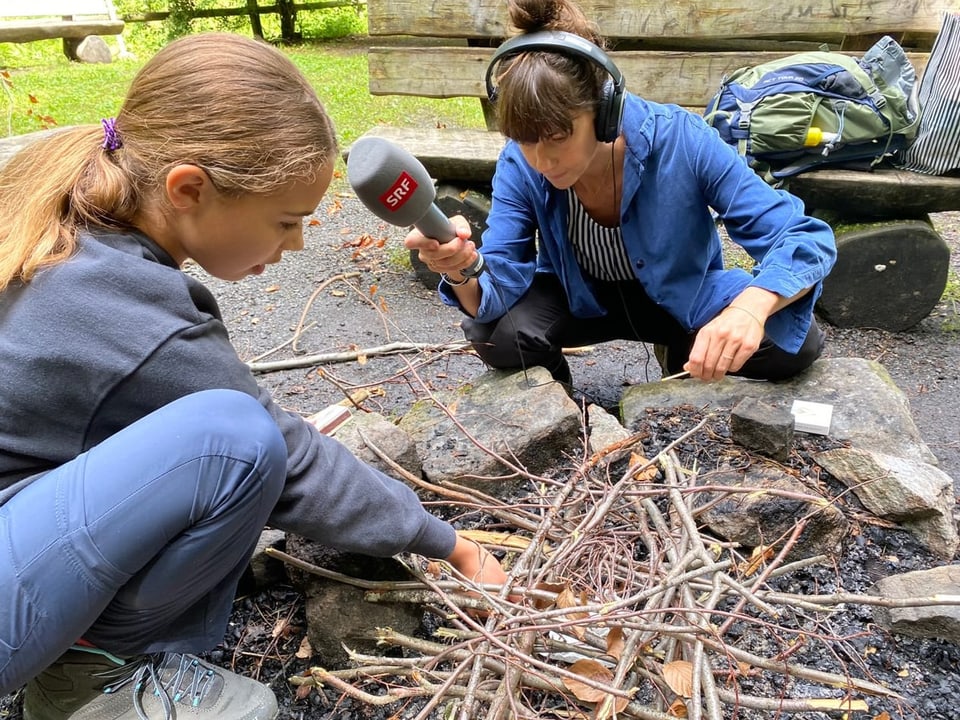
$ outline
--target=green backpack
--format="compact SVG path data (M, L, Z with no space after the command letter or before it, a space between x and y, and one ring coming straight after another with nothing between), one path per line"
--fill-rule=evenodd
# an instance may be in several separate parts
M756 66L740 68L726 78L706 109L705 117L727 143L734 144L756 170L772 182L826 164L868 169L910 144L917 133L919 113L916 72L897 42L885 35L859 60L844 54L824 50L796 54Z

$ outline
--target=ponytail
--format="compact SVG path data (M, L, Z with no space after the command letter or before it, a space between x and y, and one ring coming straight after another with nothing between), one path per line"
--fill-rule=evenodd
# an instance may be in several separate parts
M102 147L103 131L100 126L80 126L58 131L48 137L35 141L16 154L0 171L0 293L14 282L28 282L40 268L63 261L75 251L77 230L90 225L121 226L128 224L137 203L129 183L111 157L111 153Z

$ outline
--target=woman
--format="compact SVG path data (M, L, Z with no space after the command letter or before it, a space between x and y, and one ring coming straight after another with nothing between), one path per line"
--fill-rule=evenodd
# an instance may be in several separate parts
M654 343L665 374L684 372L704 380L716 380L729 373L752 378L783 379L806 369L822 352L823 334L813 317L813 307L836 256L832 233L828 225L805 215L798 199L767 186L698 116L680 108L652 103L626 92L620 72L601 48L602 41L579 9L568 0L516 0L509 3L510 19L521 34L499 47L488 70L487 85L502 133L509 139L499 159L493 182L492 202L482 246L487 272L474 279L459 272L473 263L477 251L461 218L457 238L442 245L414 230L404 241L432 271L443 273L439 291L444 303L459 306L469 316L463 323L465 335L488 364L496 369L544 365L557 381L570 383L570 371L561 349L621 338ZM752 272L725 267L714 215L723 222L729 234L757 262Z
M411 489L356 460L345 448L274 403L230 345L215 299L198 281L178 269L189 257L215 277L231 281L262 272L286 252L303 249L303 219L314 211L329 186L338 149L331 121L308 82L280 52L265 44L227 34L190 36L166 46L138 72L116 119L57 133L17 154L0 173L0 502L0 584L7 599L0 606L0 692L9 693L29 681L24 697L25 720L194 717L254 720L275 717L277 702L267 687L202 662L189 653L214 647L222 638L237 584L265 523L343 549L384 557L406 550L445 559L470 579L501 584L506 577L494 558L425 510Z

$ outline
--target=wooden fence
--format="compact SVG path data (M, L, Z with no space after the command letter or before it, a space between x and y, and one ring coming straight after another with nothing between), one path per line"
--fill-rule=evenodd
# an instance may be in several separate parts
M260 17L264 14L278 14L280 18L282 39L291 40L296 38L295 22L297 11L319 10L340 7L352 7L358 9L366 6L366 0L317 0L305 2L294 2L290 0L277 0L274 4L262 5L256 0L238 0L239 7L223 8L194 8L185 13L189 18L210 18L214 17L249 16L253 33L259 37L264 37ZM159 11L155 12L133 13L120 17L125 22L145 22L166 20L172 13L168 11Z

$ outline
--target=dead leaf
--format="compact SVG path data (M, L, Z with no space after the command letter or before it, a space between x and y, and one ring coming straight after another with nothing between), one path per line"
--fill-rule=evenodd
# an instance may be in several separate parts
M529 538L504 532L498 532L486 531L478 529L461 530L459 533L462 536L480 543L497 546L506 549L524 550L529 546L530 542ZM556 592L560 592L566 586L558 584Z
M891 718L888 712L886 711L882 711L882 712L874 717L873 720L891 720Z
M539 583L535 585L535 589L558 594L558 595L568 587L564 584L556 583ZM554 605L556 601L550 601L538 598L535 598L533 602L534 606L537 610L544 610L548 609Z
M275 623L271 636L275 638L282 636L286 637L289 633L289 620L282 618Z
M750 561L743 571L744 576L748 577L754 574L767 562L773 558L774 554L773 548L761 545L754 548L752 552Z
M672 691L681 697L688 698L692 696L693 669L693 664L688 661L679 660L666 663L663 667L663 676L665 681Z
M668 715L679 718L684 718L688 717L688 711L685 702L682 698L676 698L668 709Z
M556 606L559 608L567 608L578 607L578 601L568 586L557 596ZM584 639L587 630L583 626L578 624L566 629L580 640ZM581 620L589 617L587 613L582 612L567 613L567 617L573 620Z
M320 220L319 220L315 218L311 218L308 222L307 224L312 227L314 226L318 226L321 224Z
M656 478L657 470L656 464L650 464L647 468L634 474L634 479L641 482L651 482ZM630 458L630 467L641 467L650 463L649 459L638 453L631 453Z
M371 297L375 295L377 293L378 289L378 285L374 284L368 288L368 293Z
M618 660L620 659L625 645L623 635L623 631L620 626L611 627L606 637L607 654Z
M313 649L308 636L304 636L295 655L297 658L302 660L309 659L313 654Z
M615 711L620 713L629 702L626 698L613 696L609 693L573 679L563 677L563 685L580 700L585 702L598 703L612 697ZM613 673L598 661L586 658L575 662L567 669L571 672L594 681L608 683L613 680Z

